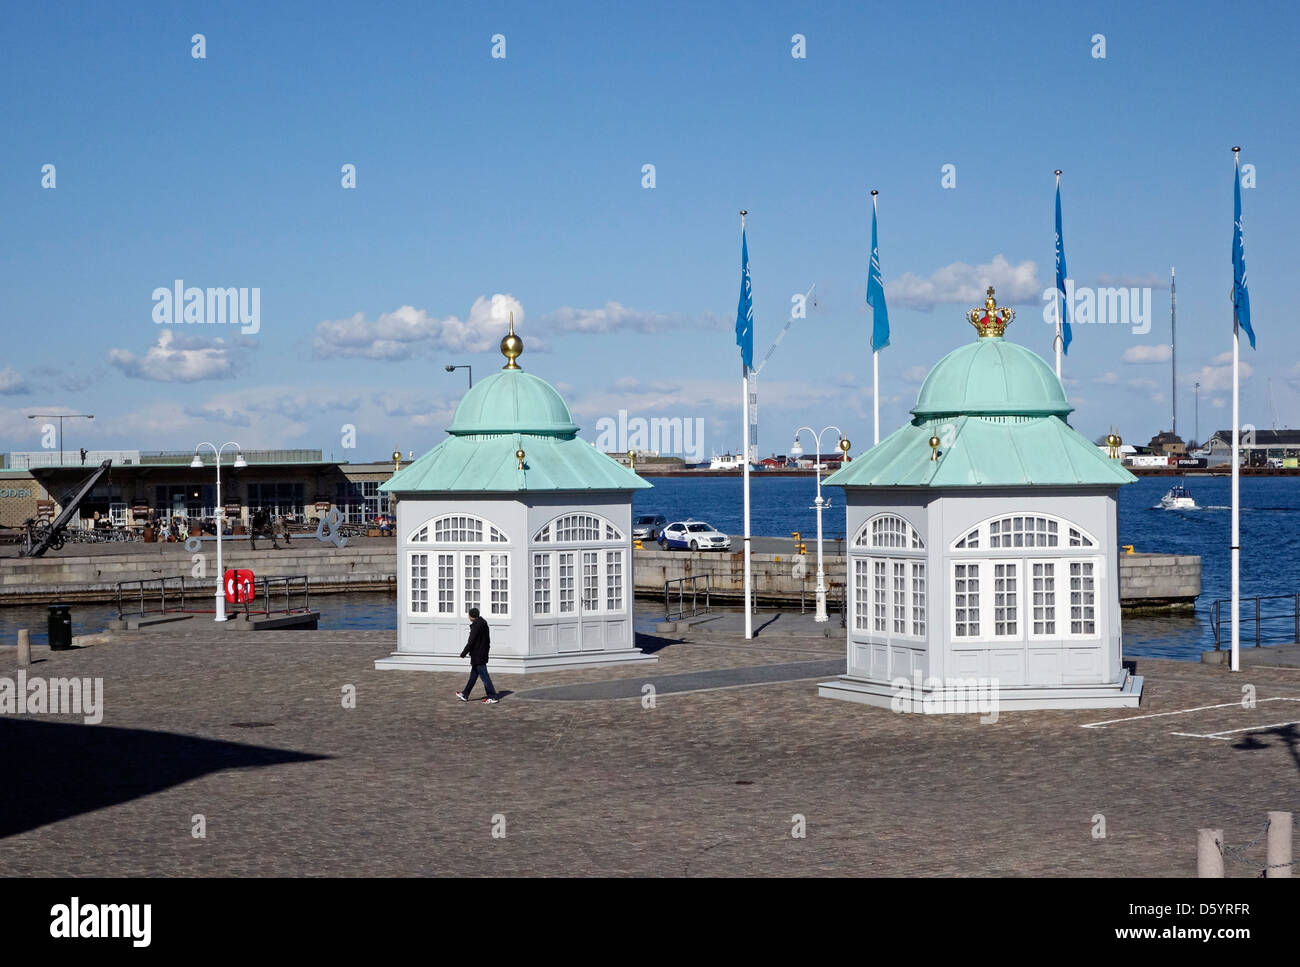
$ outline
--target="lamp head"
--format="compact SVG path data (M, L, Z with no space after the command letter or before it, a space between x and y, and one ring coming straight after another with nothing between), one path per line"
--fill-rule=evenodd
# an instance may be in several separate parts
M189 468L196 469L202 469L204 465L200 455L196 452L194 455Z
M237 452L233 467L237 469L243 469L247 467L247 463L243 457L241 452Z
M803 449L799 441L798 437L796 437L793 442L790 448L790 452L793 457L797 458L803 455Z

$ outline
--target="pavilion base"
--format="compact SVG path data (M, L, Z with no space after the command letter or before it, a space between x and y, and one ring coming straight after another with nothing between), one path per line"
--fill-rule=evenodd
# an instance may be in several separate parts
M628 650L532 656L491 655L488 664L489 674L523 674L574 668L586 668L623 665L631 663L657 663L658 658L634 648ZM454 656L397 652L375 662L375 670L407 670L456 673L468 676L470 669L469 660Z
M1143 677L1128 674L1121 683L1102 685L1019 687L998 687L987 680L971 679L965 683L958 681L934 687L919 686L912 680L895 684L845 675L818 685L818 696L877 706L895 711L928 714L975 714L986 716L993 712L1038 710L1127 708L1139 706L1143 687Z

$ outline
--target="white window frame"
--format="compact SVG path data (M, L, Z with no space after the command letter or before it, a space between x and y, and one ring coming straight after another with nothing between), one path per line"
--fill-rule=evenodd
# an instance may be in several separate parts
M853 569L850 610L853 617L853 630L855 634L891 640L922 641L926 639L929 606L927 558L920 554L908 556L853 554L851 558ZM896 630L900 621L905 630L901 632Z
M448 513L430 517L408 532L406 556L407 566L407 613L409 617L460 622L466 620L470 606L477 606L485 618L498 621L511 620L513 595L510 541L506 532L482 516L463 513ZM415 611L411 569L417 556L425 556L428 568L427 611ZM471 575L468 569L477 566L477 591L470 592ZM443 583L450 578L451 588L444 588ZM498 586L493 589L494 567ZM442 540L434 539L441 532Z
M1011 553L1003 556L976 558L958 557L949 561L948 607L950 614L948 622L950 639L958 647L969 644L986 645L1021 641L1033 644L1060 642L1096 641L1102 636L1103 590L1105 578L1105 559L1099 555L1078 555L1060 556L1045 554L1027 555ZM957 635L956 584L958 566L978 568L980 635ZM1093 631L1077 633L1072 630L1073 597L1070 586L1071 565L1091 566ZM1016 570L1016 634L996 635L997 567L1012 565ZM1050 608L1055 632L1035 632L1034 565L1049 565L1053 567L1054 599Z
M565 547L603 544L626 543L626 537L618 526L602 515L576 511L556 516L533 533L531 543L557 545ZM573 536L572 531L575 527L582 533L594 533L595 537L585 536ZM562 539L560 533L566 533Z
M535 618L547 620L571 620L582 617L628 614L631 595L629 557L626 546L622 543L617 546L549 547L545 543L530 550L530 597ZM546 609L538 611L539 597L545 597Z

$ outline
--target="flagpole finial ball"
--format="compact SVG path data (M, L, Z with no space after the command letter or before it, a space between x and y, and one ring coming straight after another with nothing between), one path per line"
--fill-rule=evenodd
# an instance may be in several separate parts
M1059 176L1063 173L1061 169L1056 169L1055 172L1054 172L1056 176Z
M746 210L741 209L739 213L743 216L747 216L747 210Z
M880 193L877 190L873 189L870 192L872 196L876 196Z
M516 362L517 358L523 353L523 340L514 333L513 322L513 312L510 312L510 332L501 340L500 349L503 356L508 360L504 369L520 369Z
M1234 153L1239 152L1241 150L1240 146L1233 146L1232 150Z

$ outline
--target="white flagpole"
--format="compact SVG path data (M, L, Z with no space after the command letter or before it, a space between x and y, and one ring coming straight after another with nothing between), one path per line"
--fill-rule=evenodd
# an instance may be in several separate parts
M1239 322L1236 311L1236 269L1234 264L1233 359L1232 439L1231 498L1232 511L1231 534L1231 653L1230 671L1235 672L1240 671L1239 656L1240 635L1239 620L1239 567L1240 545L1239 518ZM1236 178L1240 179L1239 160L1239 148L1233 147Z
M1062 355L1063 339L1062 326L1064 294L1058 291L1055 301L1057 309L1056 316L1056 329L1054 341L1055 361L1055 370L1057 378L1061 380L1062 370ZM1058 197L1061 173L1058 169L1055 173ZM1058 245L1064 244L1058 240Z
M880 440L880 418L879 395L879 351L873 351L873 398L874 420L874 436L873 445L879 444Z
M873 446L880 443L880 416L879 393L879 350L873 350L873 409L874 423ZM872 189L873 213L873 218L875 217L878 209L877 200L877 191ZM874 315L875 309L873 306L873 343L874 341ZM870 257L876 256L874 250ZM869 265L869 277L871 268Z
M743 442L741 451L743 463L743 532L744 554L744 636L746 640L752 639L752 595L750 493L750 446L749 435L750 431L749 412L750 401L748 368L745 364L742 355L742 366L743 420L742 424ZM746 212L742 210L742 238L744 234Z
M1240 552L1239 517L1239 330L1234 309L1233 352L1233 394L1232 413L1233 417L1231 495L1232 512L1231 535L1231 658L1230 671L1239 671L1239 558Z

